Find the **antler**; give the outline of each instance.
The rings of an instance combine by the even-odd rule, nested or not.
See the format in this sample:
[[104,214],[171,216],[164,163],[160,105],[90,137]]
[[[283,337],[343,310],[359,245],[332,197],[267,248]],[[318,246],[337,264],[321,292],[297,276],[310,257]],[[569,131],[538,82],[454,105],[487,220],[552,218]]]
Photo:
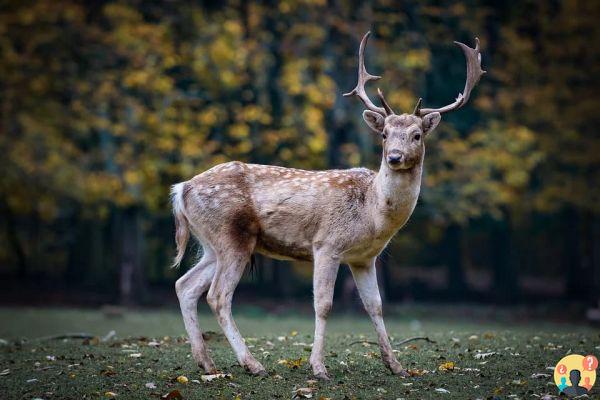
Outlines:
[[460,93],[454,102],[448,105],[438,109],[420,108],[421,102],[420,98],[414,111],[414,115],[423,116],[435,112],[443,113],[455,110],[466,104],[474,87],[479,81],[482,75],[487,72],[481,69],[481,55],[479,47],[479,39],[475,38],[476,45],[475,48],[471,48],[464,44],[456,41],[454,43],[460,47],[465,55],[467,68],[467,77],[464,89],[462,93]]
[[375,106],[366,93],[364,86],[368,81],[380,79],[382,77],[369,74],[366,70],[364,63],[364,51],[371,32],[369,30],[364,36],[361,41],[359,49],[359,57],[358,80],[357,86],[350,92],[343,94],[346,97],[354,95],[358,97],[365,105],[370,110],[378,113],[385,117],[386,116],[394,114],[390,107],[385,100],[382,93],[378,88],[378,95],[382,103],[383,107]]

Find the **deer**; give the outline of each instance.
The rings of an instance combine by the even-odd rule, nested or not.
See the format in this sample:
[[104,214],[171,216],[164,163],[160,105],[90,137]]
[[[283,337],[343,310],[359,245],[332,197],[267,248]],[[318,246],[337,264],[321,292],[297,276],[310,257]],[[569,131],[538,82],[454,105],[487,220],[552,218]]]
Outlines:
[[348,265],[365,309],[374,326],[383,363],[393,374],[404,376],[409,375],[393,352],[384,322],[376,272],[376,259],[392,238],[406,223],[414,210],[419,196],[425,151],[424,139],[439,125],[441,114],[463,108],[483,73],[478,38],[475,49],[456,41],[466,59],[467,76],[464,89],[452,103],[440,108],[422,108],[422,99],[418,100],[413,113],[395,114],[380,89],[376,90],[382,106],[376,106],[365,92],[365,83],[382,78],[369,74],[365,67],[364,54],[370,31],[361,40],[358,56],[358,82],[355,88],[344,96],[356,96],[364,105],[363,119],[369,128],[381,137],[382,149],[381,163],[378,171],[362,168],[314,171],[233,161],[217,165],[194,177],[171,187],[171,199],[175,222],[175,239],[177,251],[172,267],[180,266],[191,233],[203,249],[201,259],[176,281],[175,286],[194,361],[209,374],[218,371],[207,349],[197,319],[197,303],[203,294],[233,350],[240,365],[251,375],[267,375],[265,368],[250,352],[232,316],[232,299],[235,290],[254,252],[277,259],[312,262],[315,322],[314,339],[309,361],[315,378],[330,380],[324,360],[326,322],[332,306],[335,281],[340,264]]

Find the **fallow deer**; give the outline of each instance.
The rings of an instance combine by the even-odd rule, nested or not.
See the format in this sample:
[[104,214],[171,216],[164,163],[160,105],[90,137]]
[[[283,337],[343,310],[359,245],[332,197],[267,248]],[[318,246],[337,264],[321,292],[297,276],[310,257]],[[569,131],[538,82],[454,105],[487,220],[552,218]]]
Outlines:
[[173,266],[180,265],[191,232],[203,248],[203,256],[199,262],[176,282],[176,289],[194,360],[208,373],[216,370],[197,324],[197,303],[200,296],[207,291],[207,302],[214,313],[240,364],[252,374],[265,375],[265,369],[251,354],[232,317],[231,308],[234,291],[253,253],[258,253],[280,259],[310,261],[314,263],[313,283],[314,287],[315,331],[310,363],[315,377],[329,379],[323,359],[325,324],[332,305],[334,286],[340,262],[349,266],[365,308],[375,326],[383,362],[394,374],[407,375],[393,353],[382,316],[382,306],[375,270],[376,259],[394,235],[407,221],[414,209],[419,195],[425,147],[424,139],[440,122],[441,114],[458,109],[466,103],[483,73],[478,38],[474,49],[455,41],[466,57],[467,75],[465,87],[453,103],[438,109],[421,108],[421,98],[412,114],[395,115],[379,89],[377,93],[383,107],[376,106],[365,93],[365,83],[381,77],[368,74],[364,64],[364,52],[370,31],[362,39],[359,49],[357,87],[343,96],[357,96],[366,106],[363,117],[369,128],[382,136],[383,152],[378,172],[363,168],[340,170],[310,171],[282,167],[251,164],[234,161],[218,165],[186,181],[172,186],[172,204],[175,216],[177,253]]

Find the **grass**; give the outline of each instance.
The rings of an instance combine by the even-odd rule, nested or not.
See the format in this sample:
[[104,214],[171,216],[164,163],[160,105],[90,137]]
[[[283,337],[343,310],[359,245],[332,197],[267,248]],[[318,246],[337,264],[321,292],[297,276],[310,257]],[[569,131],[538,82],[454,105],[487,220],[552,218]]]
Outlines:
[[[406,399],[529,398],[558,393],[550,377],[533,378],[533,374],[552,374],[551,368],[567,353],[600,354],[600,331],[581,325],[538,323],[534,325],[476,321],[456,317],[450,318],[431,310],[432,317],[423,319],[426,310],[403,318],[393,317],[385,319],[394,342],[410,336],[425,335],[435,340],[435,344],[418,341],[396,347],[398,359],[416,376],[404,379],[391,375],[383,366],[376,346],[354,342],[358,340],[374,340],[374,334],[366,315],[333,316],[328,323],[326,362],[333,380],[329,382],[313,382],[307,361],[312,339],[312,318],[308,315],[273,316],[250,308],[238,313],[236,320],[252,351],[268,370],[270,376],[262,378],[250,377],[239,367],[227,342],[220,333],[214,318],[203,308],[199,320],[205,331],[211,331],[207,343],[219,368],[232,376],[205,382],[191,357],[179,314],[174,311],[128,311],[120,318],[108,318],[102,312],[92,310],[0,308],[0,338],[4,339],[0,351],[0,399],[58,399],[105,398],[114,393],[117,399],[158,399],[170,393],[173,399],[177,390],[184,399],[290,399],[298,388],[309,388],[313,399]],[[117,337],[107,342],[89,341],[78,339],[58,340],[38,339],[43,336],[67,332],[87,332],[101,337],[111,330],[116,330]],[[442,372],[438,367],[448,362],[454,363],[454,369]],[[494,354],[482,359],[474,357],[481,352]],[[598,384],[589,396],[599,398]],[[188,383],[177,382],[179,376],[188,377]]]

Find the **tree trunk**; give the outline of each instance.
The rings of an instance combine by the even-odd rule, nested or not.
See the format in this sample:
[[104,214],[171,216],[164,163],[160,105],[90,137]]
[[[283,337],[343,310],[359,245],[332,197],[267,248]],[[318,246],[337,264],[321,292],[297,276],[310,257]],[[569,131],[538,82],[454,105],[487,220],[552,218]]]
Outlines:
[[567,296],[569,300],[580,301],[589,301],[593,286],[593,271],[591,262],[591,258],[586,255],[587,233],[590,229],[590,217],[582,219],[576,209],[570,209],[565,211],[563,218],[564,245],[562,257],[562,269],[566,271],[567,285]]
[[17,233],[16,220],[13,214],[5,200],[1,198],[0,203],[0,212],[4,220],[5,227],[6,231],[7,239],[15,254],[17,265],[17,273],[19,278],[26,278],[28,269],[26,254]]
[[450,297],[455,299],[464,297],[467,290],[464,271],[462,263],[463,259],[462,238],[462,227],[457,224],[452,224],[447,228],[446,235],[446,247],[445,251],[446,257],[446,262],[448,269],[448,290]]
[[142,260],[143,260],[143,236],[141,222],[141,210],[136,207],[121,212],[121,251],[119,275],[119,288],[121,304],[128,306],[139,304],[143,299],[146,294]]
[[491,247],[491,263],[493,270],[493,289],[494,299],[501,303],[511,303],[517,301],[520,296],[518,289],[518,280],[516,264],[511,256],[511,239],[509,223],[505,220],[493,221],[490,235]]

